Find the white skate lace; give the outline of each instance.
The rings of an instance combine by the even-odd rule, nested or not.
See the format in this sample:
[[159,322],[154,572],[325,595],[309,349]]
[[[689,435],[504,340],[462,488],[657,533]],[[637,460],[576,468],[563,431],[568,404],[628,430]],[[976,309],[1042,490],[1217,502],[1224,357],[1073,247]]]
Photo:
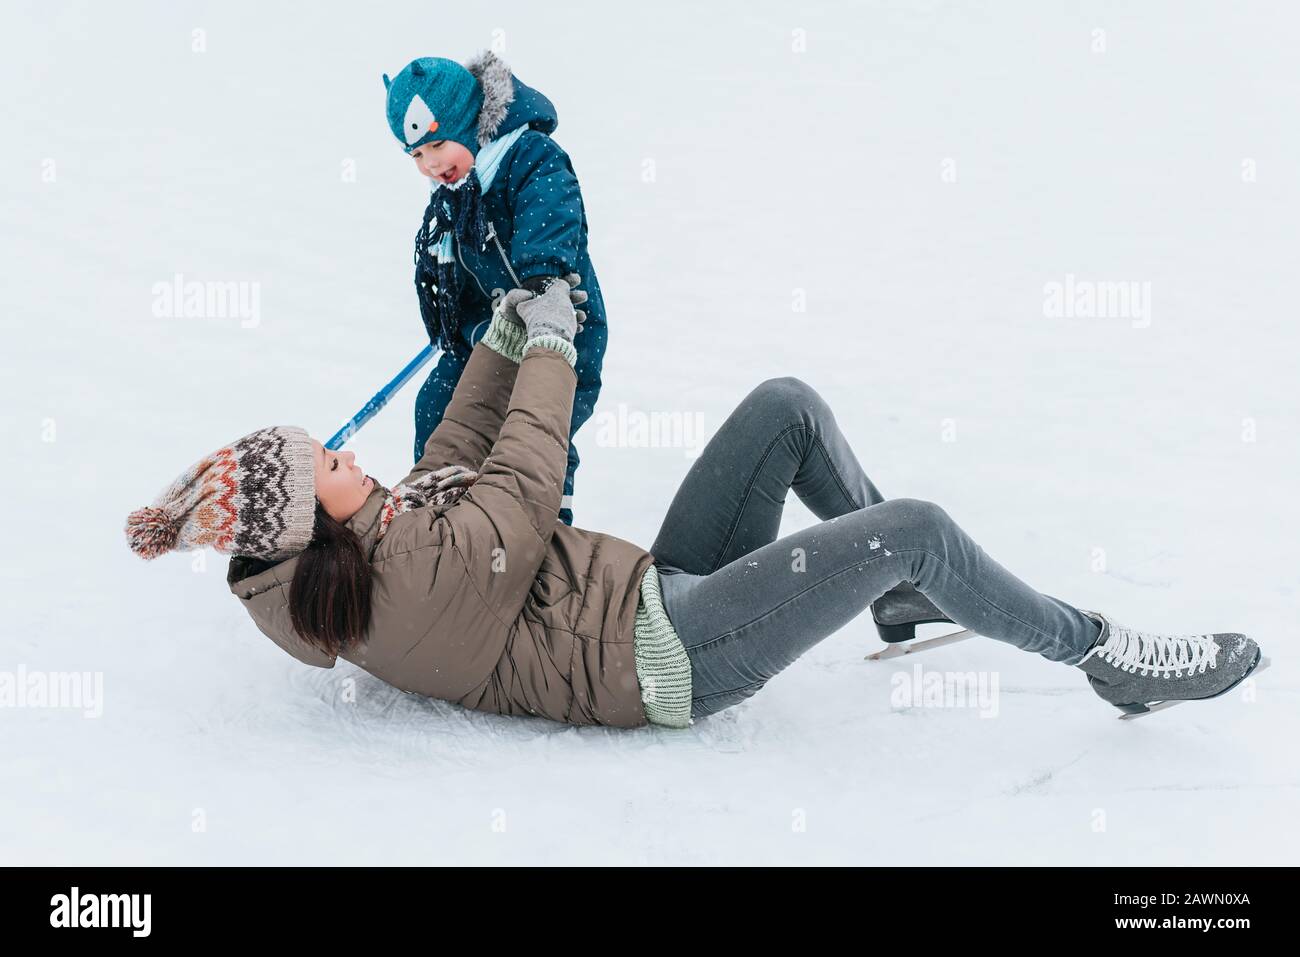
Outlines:
[[1142,632],[1111,622],[1109,639],[1098,651],[1099,657],[1124,671],[1158,675],[1181,677],[1183,671],[1204,673],[1207,668],[1216,668],[1219,648],[1212,635],[1161,635]]

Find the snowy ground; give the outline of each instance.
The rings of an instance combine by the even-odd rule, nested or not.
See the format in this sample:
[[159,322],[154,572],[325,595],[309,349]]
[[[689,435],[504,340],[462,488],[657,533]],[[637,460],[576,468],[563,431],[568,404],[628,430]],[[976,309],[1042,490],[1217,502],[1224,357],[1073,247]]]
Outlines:
[[[1289,5],[1168,3],[864,4],[709,4],[491,5],[491,15],[432,16],[430,4],[318,4],[300,18],[258,4],[10,5],[0,35],[6,106],[0,166],[6,534],[0,670],[102,672],[103,716],[56,708],[0,708],[0,863],[1274,863],[1300,860],[1294,543],[1297,539],[1296,224],[1300,217],[1294,11]],[[426,188],[385,129],[380,78],[419,54],[466,58],[497,39],[518,75],[553,98],[582,183],[612,331],[599,414],[698,413],[710,429],[763,377],[796,374],[823,391],[884,494],[937,500],[999,560],[1043,591],[1157,631],[1244,630],[1275,660],[1251,691],[1127,723],[1094,697],[1079,673],[984,639],[925,655],[924,666],[999,679],[996,718],[968,709],[890,706],[892,667],[862,662],[878,642],[868,616],[826,641],[747,703],[683,731],[587,729],[476,714],[403,695],[344,663],[330,672],[300,666],[260,635],[224,585],[225,559],[138,561],[122,540],[123,517],[212,447],[265,424],[296,421],[324,439],[422,345],[409,254]],[[648,545],[689,459],[684,449],[598,445],[591,426],[579,438],[577,522]],[[259,284],[258,320],[156,318],[153,286],[174,278]],[[1086,318],[1045,316],[1045,283],[1149,282],[1150,315]],[[393,480],[409,466],[413,385],[351,445],[369,472]],[[340,701],[344,679],[357,678],[359,701]],[[789,530],[813,520],[792,500]]]

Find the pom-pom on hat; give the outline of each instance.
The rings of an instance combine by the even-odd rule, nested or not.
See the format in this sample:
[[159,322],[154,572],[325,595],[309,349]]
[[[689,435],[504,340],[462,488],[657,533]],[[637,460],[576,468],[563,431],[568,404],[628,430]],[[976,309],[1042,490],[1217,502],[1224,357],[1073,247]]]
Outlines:
[[311,542],[315,519],[315,481],[314,450],[308,432],[293,425],[259,429],[215,451],[186,469],[150,505],[131,512],[124,527],[130,548],[144,559],[152,559],[174,549],[190,550],[210,546],[219,552],[276,561],[294,556]]
[[392,80],[384,74],[387,97],[386,111],[389,127],[408,153],[429,142],[451,140],[461,144],[473,155],[478,153],[477,122],[484,98],[480,82],[466,67],[450,59],[425,57],[413,60]]

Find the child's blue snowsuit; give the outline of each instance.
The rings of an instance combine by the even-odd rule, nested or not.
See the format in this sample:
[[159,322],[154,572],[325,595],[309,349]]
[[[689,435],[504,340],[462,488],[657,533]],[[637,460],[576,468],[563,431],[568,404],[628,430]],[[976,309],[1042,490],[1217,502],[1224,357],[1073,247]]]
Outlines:
[[[555,108],[546,97],[511,75],[513,97],[494,135],[504,134],[527,122],[529,126],[505,155],[489,190],[483,195],[483,208],[495,236],[482,251],[455,241],[458,262],[467,275],[462,285],[457,336],[443,352],[416,399],[414,457],[418,462],[430,434],[442,417],[474,344],[486,333],[491,317],[491,294],[494,289],[510,290],[531,277],[580,274],[579,289],[587,291],[585,328],[575,337],[577,383],[573,409],[561,521],[572,525],[571,495],[579,458],[571,437],[591,415],[601,387],[601,368],[607,340],[606,314],[599,284],[588,254],[588,228],[579,184],[567,154],[549,135],[559,124]],[[492,108],[493,89],[485,85],[484,112]]]

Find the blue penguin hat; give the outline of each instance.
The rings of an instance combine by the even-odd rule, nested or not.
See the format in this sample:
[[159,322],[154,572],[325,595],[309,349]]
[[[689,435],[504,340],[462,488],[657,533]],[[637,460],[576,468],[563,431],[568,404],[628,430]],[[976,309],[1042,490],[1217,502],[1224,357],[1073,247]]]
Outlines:
[[483,91],[479,80],[464,66],[450,59],[425,57],[413,60],[392,80],[385,74],[383,78],[387,91],[386,113],[389,127],[407,153],[429,142],[451,140],[460,144],[476,156],[479,148],[476,134],[478,117],[483,101]]

